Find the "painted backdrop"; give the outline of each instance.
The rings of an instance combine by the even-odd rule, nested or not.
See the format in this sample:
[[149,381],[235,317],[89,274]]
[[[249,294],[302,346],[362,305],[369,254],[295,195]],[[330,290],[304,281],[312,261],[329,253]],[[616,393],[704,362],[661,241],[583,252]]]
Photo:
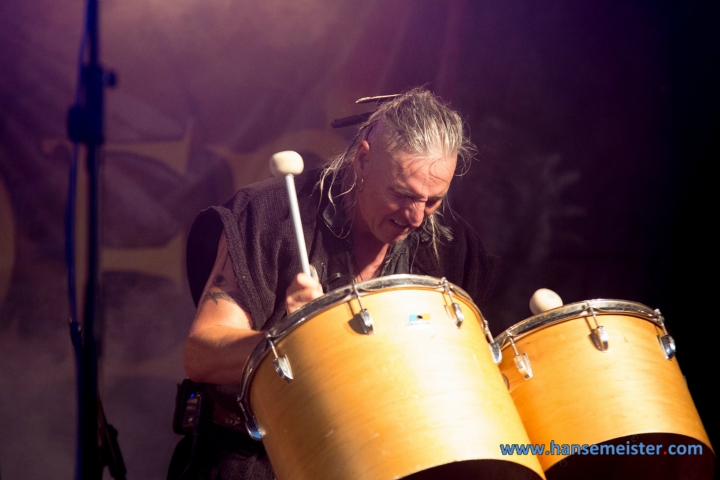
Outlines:
[[[705,390],[704,364],[714,349],[706,332],[716,320],[701,309],[713,295],[702,274],[712,253],[708,225],[714,223],[710,166],[717,152],[717,3],[661,1],[450,1],[210,0],[203,1],[109,0],[101,3],[101,61],[117,73],[118,87],[107,91],[102,217],[103,340],[100,385],[108,419],[120,432],[119,441],[131,479],[162,479],[177,438],[170,430],[176,383],[182,380],[181,347],[194,313],[184,272],[184,246],[191,221],[202,208],[225,201],[239,187],[270,176],[266,162],[273,152],[290,149],[301,152],[309,169],[343,148],[353,132],[329,128],[330,120],[366,111],[353,102],[363,96],[396,93],[415,85],[426,85],[463,113],[480,153],[468,174],[455,180],[449,202],[480,232],[490,250],[504,258],[497,291],[485,313],[495,335],[530,315],[527,303],[535,288],[550,287],[568,303],[595,298],[615,298],[640,302],[663,311],[678,341],[680,363],[711,436],[717,432],[708,415],[717,398]],[[0,3],[0,387],[0,476],[5,479],[71,478],[75,451],[75,372],[67,325],[68,310],[63,222],[72,145],[67,140],[65,117],[74,100],[83,11],[81,2],[25,1]],[[84,268],[86,221],[78,217],[79,272]],[[85,174],[81,171],[78,213],[85,213]]]

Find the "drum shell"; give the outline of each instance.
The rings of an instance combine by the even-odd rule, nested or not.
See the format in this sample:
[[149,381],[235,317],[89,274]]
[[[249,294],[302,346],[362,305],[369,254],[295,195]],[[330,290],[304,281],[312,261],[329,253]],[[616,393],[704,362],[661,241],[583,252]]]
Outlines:
[[[453,462],[484,461],[507,473],[508,478],[542,478],[543,474],[536,456],[503,457],[500,452],[499,443],[528,443],[528,437],[497,367],[493,362],[481,325],[481,314],[471,301],[455,296],[466,318],[459,329],[446,310],[448,296],[440,291],[413,286],[362,295],[362,304],[373,316],[376,331],[370,336],[353,330],[352,320],[359,307],[357,300],[344,301],[311,317],[275,344],[278,354],[288,356],[295,378],[288,384],[273,370],[272,355],[266,355],[259,364],[250,389],[250,404],[258,423],[265,433],[263,441],[278,479],[395,479]],[[408,318],[416,313],[431,319],[425,328],[408,328]]]
[[[682,441],[693,444],[700,442],[705,445],[704,454],[699,459],[677,458],[676,466],[665,456],[662,460],[663,478],[710,478],[714,464],[714,456],[711,445],[675,357],[667,359],[657,338],[664,333],[658,325],[647,319],[625,313],[602,312],[596,315],[597,323],[603,326],[609,337],[609,348],[604,352],[595,347],[589,335],[594,318],[577,316],[552,325],[535,328],[514,341],[518,352],[528,356],[534,376],[526,381],[515,366],[514,353],[508,342],[504,341],[503,358],[500,368],[508,383],[510,392],[532,442],[545,445],[546,451],[551,441],[559,445],[590,445],[619,440],[637,443],[644,440],[664,443]],[[632,462],[644,462],[645,475],[661,459],[613,456],[602,460],[605,464],[618,462],[625,471]],[[565,467],[567,454],[552,453],[538,456],[543,469],[553,478],[549,470],[560,471],[559,466]],[[671,476],[667,469],[685,470],[696,467],[699,461],[698,476]]]

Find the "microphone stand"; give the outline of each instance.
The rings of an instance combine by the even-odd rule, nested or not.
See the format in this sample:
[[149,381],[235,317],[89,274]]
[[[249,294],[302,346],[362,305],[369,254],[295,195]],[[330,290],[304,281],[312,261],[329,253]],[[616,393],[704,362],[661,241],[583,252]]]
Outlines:
[[[109,466],[111,475],[117,479],[124,479],[126,471],[117,442],[117,431],[107,423],[100,403],[98,391],[98,363],[99,341],[94,326],[101,317],[100,299],[99,228],[100,151],[104,140],[103,113],[104,87],[115,85],[114,74],[104,72],[99,63],[98,27],[99,17],[97,0],[87,0],[86,22],[81,51],[81,70],[77,103],[68,112],[68,133],[72,142],[85,144],[87,149],[88,187],[88,246],[88,268],[83,325],[82,330],[72,314],[70,320],[71,337],[75,348],[78,374],[78,454],[75,477],[79,480],[100,480],[105,466]],[[85,40],[87,40],[87,64],[82,58],[85,53]],[[75,299],[71,298],[73,312]]]

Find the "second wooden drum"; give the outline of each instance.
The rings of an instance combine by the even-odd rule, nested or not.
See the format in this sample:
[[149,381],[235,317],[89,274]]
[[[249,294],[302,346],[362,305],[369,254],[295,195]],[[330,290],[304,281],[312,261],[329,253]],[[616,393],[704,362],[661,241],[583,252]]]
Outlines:
[[598,299],[566,305],[520,322],[497,337],[496,343],[502,347],[503,357],[500,367],[532,443],[543,451],[537,456],[549,480],[570,479],[710,479],[713,475],[715,456],[676,359],[674,342],[668,334],[661,313],[636,302]]

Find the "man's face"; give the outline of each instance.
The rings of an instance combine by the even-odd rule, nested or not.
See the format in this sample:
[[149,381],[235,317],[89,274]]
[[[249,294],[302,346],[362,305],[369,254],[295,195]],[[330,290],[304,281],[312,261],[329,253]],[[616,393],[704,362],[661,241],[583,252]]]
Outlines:
[[379,131],[367,141],[362,141],[355,157],[354,166],[358,179],[363,178],[361,190],[356,193],[356,206],[353,222],[354,228],[361,238],[374,238],[385,244],[393,244],[400,241],[412,231],[420,226],[423,220],[437,209],[446,195],[455,170],[457,156],[445,156],[439,148],[426,157],[401,151],[388,152],[383,134]]

